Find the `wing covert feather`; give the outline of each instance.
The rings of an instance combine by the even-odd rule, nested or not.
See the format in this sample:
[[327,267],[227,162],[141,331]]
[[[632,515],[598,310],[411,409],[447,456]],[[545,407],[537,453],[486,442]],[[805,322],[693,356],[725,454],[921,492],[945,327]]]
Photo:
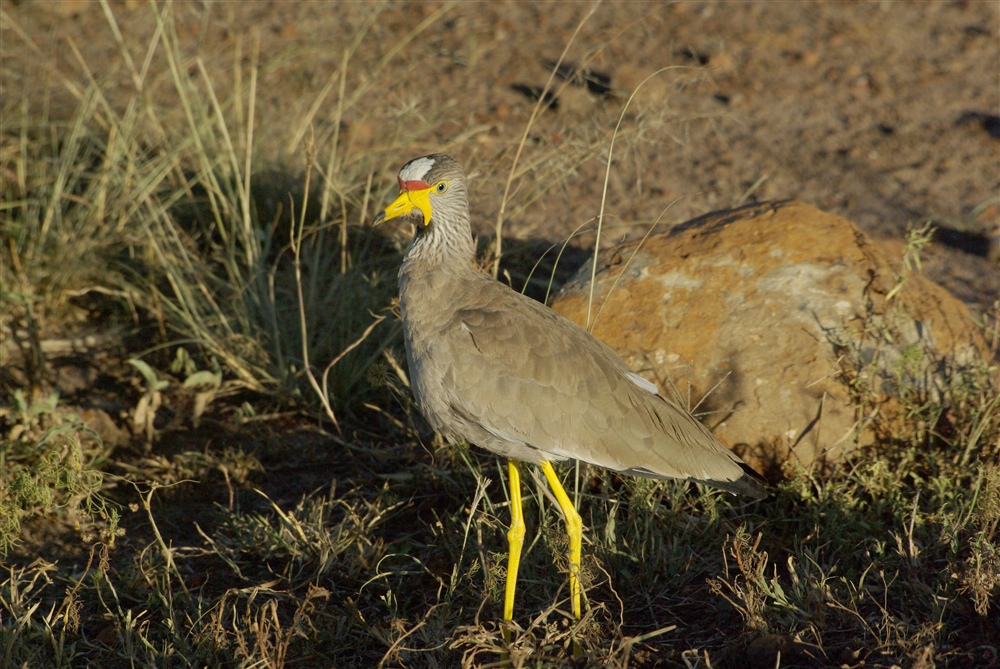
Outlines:
[[[495,435],[539,449],[537,460],[574,458],[617,471],[631,471],[647,476],[735,481],[745,474],[740,462],[701,425],[673,402],[640,386],[628,376],[631,372],[612,350],[572,323],[542,305],[490,279],[469,291],[442,332],[443,359],[452,361],[455,373],[449,374],[451,401]],[[473,435],[462,435],[474,442]]]

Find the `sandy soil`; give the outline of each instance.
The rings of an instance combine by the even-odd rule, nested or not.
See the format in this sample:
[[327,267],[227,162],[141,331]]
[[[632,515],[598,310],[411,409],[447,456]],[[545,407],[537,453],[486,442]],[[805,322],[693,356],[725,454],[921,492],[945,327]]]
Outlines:
[[[344,108],[341,130],[348,160],[371,161],[371,170],[388,194],[396,168],[417,153],[447,149],[471,169],[479,232],[492,235],[507,172],[533,106],[524,90],[545,85],[551,64],[572,39],[565,61],[592,72],[590,88],[556,79],[558,106],[542,113],[530,132],[511,200],[506,211],[506,236],[558,241],[598,212],[609,138],[630,94],[648,75],[669,66],[642,86],[627,111],[615,149],[606,211],[613,239],[640,234],[659,216],[665,225],[748,200],[796,198],[849,218],[878,239],[902,241],[908,228],[930,220],[944,228],[925,258],[926,272],[979,312],[1000,298],[1000,270],[988,258],[988,236],[1000,234],[1000,6],[995,2],[683,2],[527,3],[335,3],[331,2],[175,3],[181,49],[201,58],[223,100],[232,87],[234,63],[247,64],[253,36],[260,38],[256,163],[300,174],[298,144],[307,112],[325,85],[334,84],[311,118],[321,150],[332,135],[341,62],[350,48],[345,87],[348,95],[375,84]],[[134,90],[108,22],[97,2],[4,2],[2,95],[47,99],[53,118],[70,115],[77,103],[58,77],[83,87],[87,80],[72,43],[97,78],[106,78],[112,103],[122,103]],[[155,30],[153,14],[143,2],[110,3],[132,57],[141,64]],[[167,103],[171,97],[155,56],[146,93]]]

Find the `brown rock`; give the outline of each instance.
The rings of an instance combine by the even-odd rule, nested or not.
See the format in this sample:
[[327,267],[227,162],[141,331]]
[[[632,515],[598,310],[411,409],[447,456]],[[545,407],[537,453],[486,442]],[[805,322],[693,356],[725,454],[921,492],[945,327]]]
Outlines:
[[83,423],[97,434],[106,448],[116,448],[128,445],[131,440],[130,433],[115,422],[107,412],[98,408],[69,407],[69,410],[75,412]]
[[106,625],[97,632],[96,641],[107,646],[115,646],[117,639],[117,632],[114,625]]
[[797,642],[790,636],[778,634],[765,634],[756,638],[747,646],[745,659],[747,666],[756,669],[769,669],[799,659],[801,655],[800,649],[804,645]]
[[[912,273],[890,299],[898,280],[885,256],[851,222],[803,204],[786,202],[755,205],[700,217],[647,240],[636,252],[636,242],[619,246],[600,255],[594,293],[595,334],[617,351],[636,369],[669,393],[670,386],[691,397],[691,404],[724,443],[751,445],[743,454],[762,467],[794,459],[805,467],[822,458],[839,459],[854,447],[872,441],[871,422],[861,421],[844,380],[853,359],[876,360],[875,390],[890,399],[900,383],[932,388],[931,359],[938,356],[965,365],[985,350],[964,305],[935,283]],[[553,302],[553,308],[578,323],[586,322],[590,274],[589,263]],[[893,339],[877,341],[872,332],[888,331]]]

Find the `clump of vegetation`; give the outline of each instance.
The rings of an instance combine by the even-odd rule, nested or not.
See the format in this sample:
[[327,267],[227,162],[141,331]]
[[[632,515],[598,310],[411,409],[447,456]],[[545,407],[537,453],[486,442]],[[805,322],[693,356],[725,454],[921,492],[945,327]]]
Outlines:
[[119,527],[120,515],[118,507],[102,494],[103,477],[99,465],[107,454],[99,436],[84,425],[76,415],[58,409],[58,393],[52,393],[46,398],[29,403],[23,392],[15,391],[13,409],[5,412],[9,427],[0,444],[0,554],[6,555],[17,545],[21,537],[21,522],[28,518],[56,513],[64,524],[82,532],[86,542],[96,536],[111,546],[124,531]]

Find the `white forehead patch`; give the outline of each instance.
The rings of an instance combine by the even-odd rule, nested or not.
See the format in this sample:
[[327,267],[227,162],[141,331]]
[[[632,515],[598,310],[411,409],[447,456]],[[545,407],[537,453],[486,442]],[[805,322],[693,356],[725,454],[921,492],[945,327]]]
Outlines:
[[404,181],[422,181],[427,174],[435,164],[434,159],[427,157],[421,157],[410,162],[405,165],[400,172],[399,176]]

